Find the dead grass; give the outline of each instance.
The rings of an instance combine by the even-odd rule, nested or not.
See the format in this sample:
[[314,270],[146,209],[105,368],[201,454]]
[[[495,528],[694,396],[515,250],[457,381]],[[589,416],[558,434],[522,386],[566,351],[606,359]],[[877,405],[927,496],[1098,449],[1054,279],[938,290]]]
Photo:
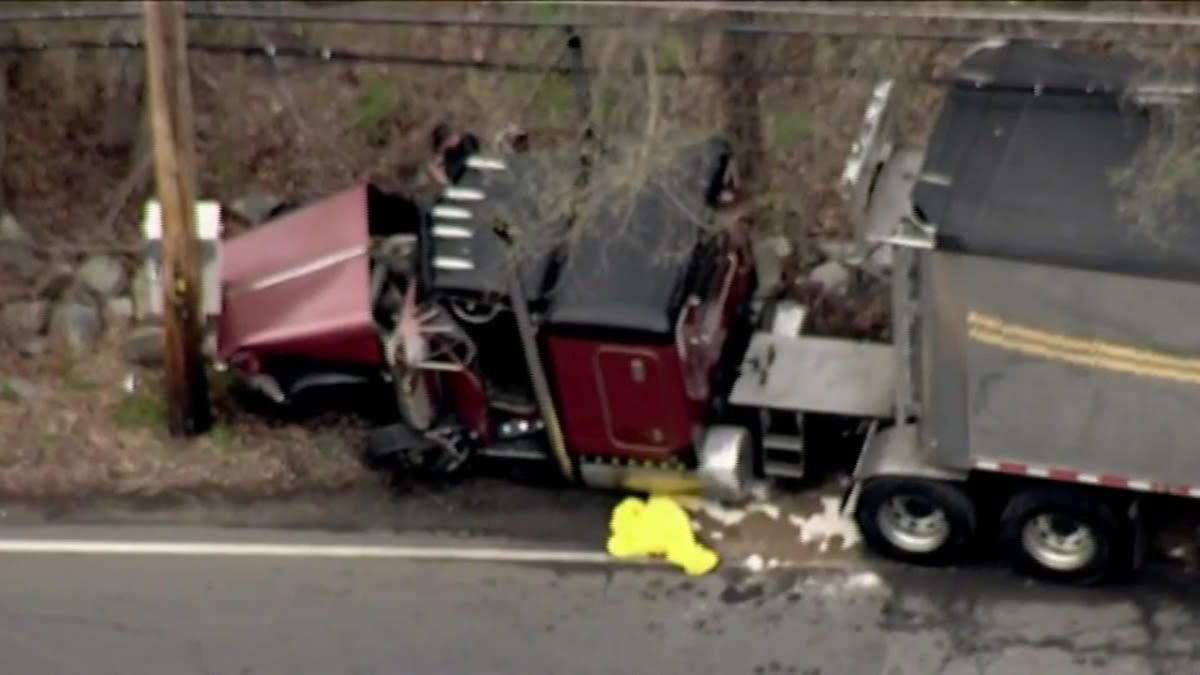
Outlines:
[[77,499],[83,496],[162,500],[175,496],[213,493],[230,496],[276,497],[297,493],[341,490],[378,483],[376,478],[355,459],[359,430],[345,423],[338,426],[328,421],[312,427],[272,426],[237,412],[219,386],[213,387],[218,421],[212,432],[195,440],[173,440],[165,434],[165,412],[153,374],[142,373],[135,391],[126,392],[122,383],[131,373],[105,351],[86,361],[46,361],[22,374],[23,389],[32,385],[34,396],[20,396],[9,384],[0,389],[0,428],[5,429],[5,441],[0,448],[0,501]]

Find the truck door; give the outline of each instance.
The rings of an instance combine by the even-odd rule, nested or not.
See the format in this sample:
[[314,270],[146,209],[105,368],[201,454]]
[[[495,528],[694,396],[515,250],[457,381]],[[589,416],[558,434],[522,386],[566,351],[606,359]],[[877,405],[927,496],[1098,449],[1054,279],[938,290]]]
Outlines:
[[674,398],[665,378],[665,369],[659,356],[652,350],[607,346],[599,349],[595,355],[596,379],[600,386],[602,412],[609,441],[617,448],[628,450],[666,450],[668,434],[664,424],[668,417],[663,407]]

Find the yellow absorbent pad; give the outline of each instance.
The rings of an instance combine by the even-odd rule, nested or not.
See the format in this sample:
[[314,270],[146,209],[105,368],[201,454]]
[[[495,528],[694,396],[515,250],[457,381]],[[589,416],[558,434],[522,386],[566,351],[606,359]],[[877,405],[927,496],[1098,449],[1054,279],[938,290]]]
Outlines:
[[625,559],[653,556],[661,556],[671,563],[680,567],[689,575],[696,576],[705,574],[715,569],[719,562],[718,554],[696,541],[688,514],[679,503],[670,497],[653,496],[646,500],[633,497],[625,498],[615,507],[610,520],[611,534],[607,544],[608,553],[616,558]]

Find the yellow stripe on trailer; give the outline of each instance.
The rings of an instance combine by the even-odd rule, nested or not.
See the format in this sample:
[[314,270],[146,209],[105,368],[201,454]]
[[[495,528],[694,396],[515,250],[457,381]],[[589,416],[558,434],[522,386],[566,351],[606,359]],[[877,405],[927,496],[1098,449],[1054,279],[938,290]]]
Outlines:
[[969,339],[1003,350],[1073,365],[1149,378],[1195,384],[1200,384],[1200,358],[1182,357],[1100,340],[1079,338],[1005,322],[995,317],[976,312],[969,312],[967,319]]

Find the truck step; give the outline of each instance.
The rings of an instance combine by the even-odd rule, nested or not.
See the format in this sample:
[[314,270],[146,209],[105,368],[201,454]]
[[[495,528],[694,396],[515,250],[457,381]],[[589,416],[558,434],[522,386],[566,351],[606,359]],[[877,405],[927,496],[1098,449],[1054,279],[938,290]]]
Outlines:
[[775,434],[766,434],[763,439],[763,446],[765,450],[802,454],[805,448],[802,438],[798,436]]
[[801,479],[805,478],[805,472],[802,466],[797,464],[767,460],[764,464],[764,471],[767,476],[778,478]]
[[516,441],[502,442],[479,449],[478,454],[487,458],[514,460],[541,461],[552,459],[547,450],[536,442],[523,442],[517,439]]

